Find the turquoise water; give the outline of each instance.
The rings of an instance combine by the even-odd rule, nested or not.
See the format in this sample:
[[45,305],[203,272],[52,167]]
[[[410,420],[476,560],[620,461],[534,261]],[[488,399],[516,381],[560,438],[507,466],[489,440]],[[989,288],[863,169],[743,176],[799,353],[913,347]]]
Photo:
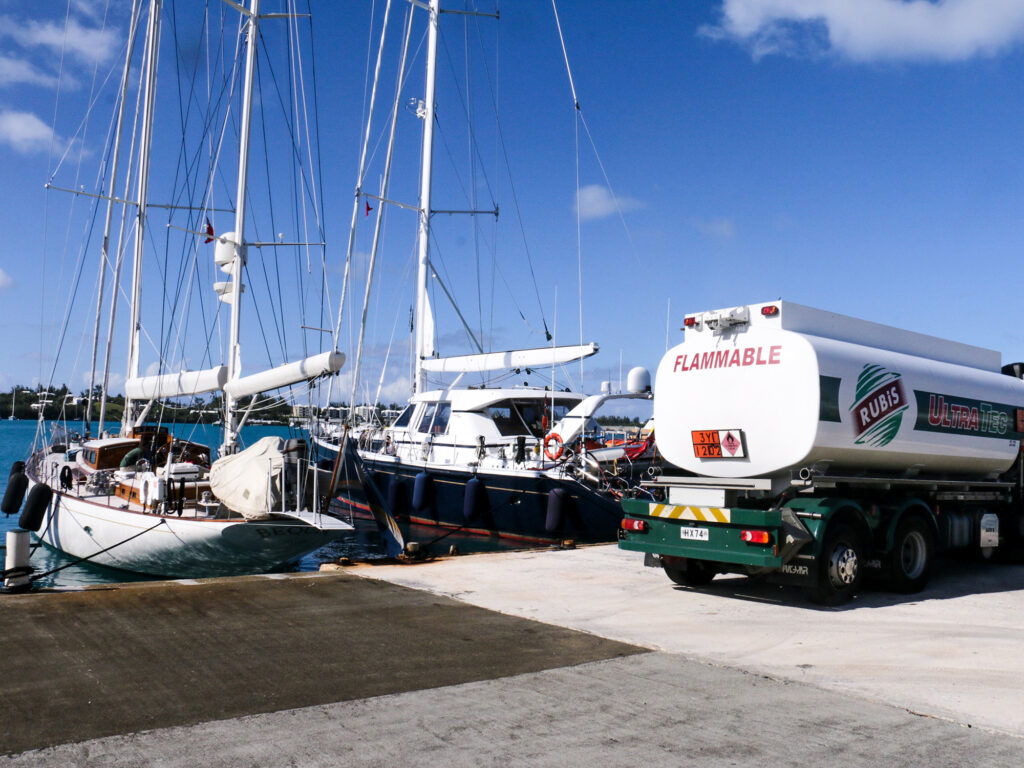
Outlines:
[[[350,537],[333,543],[307,556],[288,570],[297,571],[315,571],[324,563],[347,557],[356,560],[384,558],[384,545],[373,522],[356,519],[354,523],[356,530]],[[11,421],[0,419],[0,498],[6,489],[10,466],[16,461],[28,459],[38,428],[38,422],[25,420]],[[103,583],[148,580],[153,578],[81,562],[64,568],[51,575],[41,577],[35,583],[38,587],[64,588]],[[420,542],[429,554],[445,554],[453,544],[462,552],[506,549],[506,544],[489,538],[451,534],[443,536],[435,529],[402,524],[404,539]],[[221,429],[214,425],[167,425],[176,436],[215,448],[221,442]],[[73,559],[46,546],[38,546],[33,551],[30,563],[39,575],[70,564]],[[245,426],[240,436],[244,447],[266,436],[305,437],[300,431],[283,426]],[[7,531],[17,527],[18,515],[7,517],[0,513],[0,566],[2,562]],[[81,423],[67,423],[68,432],[81,431]],[[119,428],[119,423],[108,422],[106,429],[115,434]],[[46,430],[55,424],[47,421]]]

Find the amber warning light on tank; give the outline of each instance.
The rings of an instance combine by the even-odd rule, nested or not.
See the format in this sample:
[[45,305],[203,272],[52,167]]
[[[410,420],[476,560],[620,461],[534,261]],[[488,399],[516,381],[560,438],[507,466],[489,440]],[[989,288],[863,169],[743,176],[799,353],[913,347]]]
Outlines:
[[645,533],[648,531],[648,525],[646,521],[625,518],[621,522],[621,528],[626,531]]
[[773,317],[778,315],[780,310],[778,306],[774,305],[766,305],[761,308],[761,314],[766,317]]

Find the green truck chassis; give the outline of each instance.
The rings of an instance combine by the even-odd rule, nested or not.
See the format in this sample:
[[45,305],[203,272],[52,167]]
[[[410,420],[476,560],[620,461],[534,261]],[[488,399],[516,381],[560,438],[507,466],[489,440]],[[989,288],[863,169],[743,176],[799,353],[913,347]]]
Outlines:
[[[938,551],[973,548],[983,556],[990,556],[998,546],[1021,542],[1024,527],[1018,482],[917,478],[807,476],[795,479],[783,494],[774,493],[764,485],[743,488],[725,479],[719,488],[709,479],[661,478],[651,492],[672,501],[624,500],[619,548],[646,553],[645,564],[662,567],[674,582],[690,586],[705,586],[719,573],[738,573],[809,588],[813,600],[827,604],[845,603],[857,590],[866,574],[881,579],[895,591],[916,592],[928,583]],[[708,499],[727,502],[723,504],[706,503]]]

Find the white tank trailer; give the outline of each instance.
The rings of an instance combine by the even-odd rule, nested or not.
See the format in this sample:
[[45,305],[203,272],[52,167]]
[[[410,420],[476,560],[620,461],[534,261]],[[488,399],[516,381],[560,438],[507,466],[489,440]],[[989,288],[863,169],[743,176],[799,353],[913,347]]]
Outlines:
[[659,364],[653,395],[658,451],[684,473],[655,480],[648,488],[657,501],[625,501],[620,547],[647,552],[649,564],[661,565],[679,583],[702,586],[720,572],[758,574],[806,584],[820,602],[842,602],[854,594],[867,570],[901,591],[917,591],[927,584],[937,551],[971,547],[986,557],[1018,547],[1022,537],[1021,440],[1024,429],[1024,364],[1003,365],[997,352],[777,300],[686,316],[685,341],[667,352]]

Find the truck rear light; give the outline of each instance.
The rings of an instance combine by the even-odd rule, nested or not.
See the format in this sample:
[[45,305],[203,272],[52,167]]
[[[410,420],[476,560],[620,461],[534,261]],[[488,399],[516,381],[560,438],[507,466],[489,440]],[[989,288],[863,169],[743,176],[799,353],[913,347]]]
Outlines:
[[626,531],[630,531],[642,533],[646,533],[648,530],[648,525],[646,521],[642,520],[630,519],[626,518],[621,520],[621,528]]
[[769,532],[761,530],[742,530],[740,537],[742,541],[752,544],[767,545],[771,544],[772,538]]
[[761,314],[766,317],[773,317],[779,314],[779,307],[775,305],[766,305],[761,308]]
[[697,322],[697,318],[695,316],[685,317],[683,324],[684,328],[691,328],[696,326]]

